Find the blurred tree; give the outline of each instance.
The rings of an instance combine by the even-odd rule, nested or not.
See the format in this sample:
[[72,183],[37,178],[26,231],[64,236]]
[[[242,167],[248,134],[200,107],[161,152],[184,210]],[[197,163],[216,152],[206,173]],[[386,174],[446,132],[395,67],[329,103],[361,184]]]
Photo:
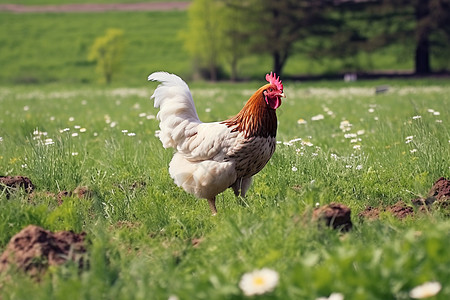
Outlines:
[[448,49],[450,38],[450,0],[339,0],[335,3],[343,10],[348,11],[351,19],[358,19],[365,22],[360,22],[359,34],[365,38],[366,42],[360,48],[368,51],[393,44],[410,44],[414,50],[413,54],[414,58],[414,69],[416,74],[426,74],[431,72],[431,64],[430,59],[433,54],[437,54],[443,49]]
[[99,37],[95,40],[91,48],[88,56],[88,60],[97,62],[97,72],[104,76],[105,81],[109,84],[112,80],[113,75],[120,69],[123,54],[124,46],[124,34],[122,30],[116,29],[108,29],[105,36]]
[[[331,17],[331,12],[333,1],[329,0],[319,0],[315,1],[305,0],[281,0],[277,1],[267,0],[249,0],[245,1],[241,1],[241,5],[236,7],[245,13],[245,19],[249,25],[243,29],[249,37],[248,41],[253,51],[257,53],[267,53],[271,55],[273,59],[273,71],[281,75],[284,67],[288,59],[296,50],[295,46],[301,41],[309,37],[315,37],[328,38],[336,32],[338,19]],[[308,51],[306,44],[302,51]]]
[[213,81],[217,81],[219,67],[224,55],[224,28],[223,26],[224,14],[221,10],[225,7],[220,1],[210,0],[196,0],[189,6],[188,13],[188,25],[186,30],[180,33],[183,39],[185,47],[194,58],[195,66],[201,74],[203,68],[209,71],[209,79]]

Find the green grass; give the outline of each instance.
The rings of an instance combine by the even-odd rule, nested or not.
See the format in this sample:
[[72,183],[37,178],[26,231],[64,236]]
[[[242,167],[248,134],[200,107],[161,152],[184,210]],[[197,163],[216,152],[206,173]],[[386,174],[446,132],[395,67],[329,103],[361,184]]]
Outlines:
[[[189,77],[192,73],[192,59],[183,46],[183,41],[179,38],[180,32],[187,25],[187,11],[173,11],[171,12],[119,12],[97,13],[54,13],[42,14],[36,13],[22,14],[0,13],[0,26],[9,29],[0,31],[0,64],[2,68],[0,75],[0,84],[33,84],[57,82],[68,84],[78,83],[97,84],[101,78],[95,71],[95,63],[87,60],[89,50],[97,37],[104,35],[107,29],[114,28],[123,30],[126,43],[122,67],[113,78],[113,83],[128,86],[142,85],[150,72],[157,70],[165,70]],[[405,49],[403,45],[395,45],[370,54],[362,53],[355,58],[358,62],[357,70],[371,71],[376,70],[413,70],[413,52]],[[292,76],[301,75],[337,74],[343,70],[343,60],[324,58],[320,60],[312,60],[301,53],[296,53],[288,60],[283,74]],[[272,58],[267,55],[255,55],[242,58],[239,64],[239,75],[243,78],[251,78],[256,79],[272,69]]]
[[95,71],[95,63],[87,60],[89,50],[96,38],[104,35],[108,28],[123,29],[125,38],[125,52],[121,71],[113,78],[115,82],[128,85],[145,83],[148,74],[154,70],[164,69],[181,74],[188,74],[190,70],[190,60],[188,54],[182,50],[182,41],[176,38],[186,19],[186,12],[173,12],[119,12],[97,13],[51,14],[16,14],[0,13],[0,26],[9,26],[9,31],[0,31],[0,41],[2,45],[0,52],[0,62],[2,69],[0,76],[0,82],[4,84],[17,83],[47,83],[52,82],[75,83],[97,83],[101,77]]
[[[448,299],[450,295],[449,276],[450,221],[443,210],[398,220],[384,213],[378,221],[360,222],[357,214],[369,205],[386,205],[409,200],[426,194],[435,180],[442,176],[450,178],[450,125],[450,92],[447,80],[342,83],[318,82],[313,84],[285,82],[286,99],[278,111],[279,123],[278,139],[280,143],[271,161],[256,177],[246,200],[250,207],[242,207],[229,190],[217,197],[218,215],[212,218],[206,201],[196,199],[175,186],[167,171],[173,150],[163,149],[155,133],[159,124],[153,117],[157,112],[148,99],[156,84],[129,88],[74,85],[6,86],[0,89],[0,174],[29,176],[36,186],[36,196],[31,200],[19,193],[8,199],[0,195],[0,251],[4,248],[11,237],[26,225],[35,224],[50,230],[87,231],[89,266],[80,272],[73,264],[52,268],[38,284],[19,272],[2,279],[2,299],[167,299],[171,294],[183,299],[245,299],[238,286],[241,275],[254,269],[266,267],[276,270],[280,276],[280,283],[273,292],[258,297],[262,299],[313,299],[335,292],[343,293],[346,299],[409,299],[408,292],[414,287],[427,281],[440,281],[444,287],[434,299]],[[194,83],[192,89],[200,118],[206,122],[224,119],[237,112],[252,92],[261,85],[263,81],[241,84]],[[316,203],[323,205],[335,201],[351,206],[354,229],[347,234],[321,229],[309,221],[309,215]],[[95,194],[89,199],[66,198],[61,206],[47,193],[73,189],[81,185],[88,186]],[[374,95],[375,86],[388,83],[391,88],[386,94]],[[353,125],[343,133],[342,120]],[[192,240],[201,238],[202,242],[196,247],[192,247]],[[45,145],[45,139],[52,139],[53,144]],[[305,119],[307,124],[297,124],[299,119]],[[406,143],[407,136],[413,136],[412,142]],[[303,141],[288,143],[298,137]],[[440,112],[436,116],[429,109]]]

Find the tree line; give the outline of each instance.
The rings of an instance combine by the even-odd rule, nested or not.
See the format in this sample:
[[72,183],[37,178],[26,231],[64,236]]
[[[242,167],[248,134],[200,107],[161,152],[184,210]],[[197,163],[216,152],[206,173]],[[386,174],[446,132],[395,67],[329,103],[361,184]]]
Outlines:
[[352,58],[360,52],[370,53],[387,46],[398,44],[407,46],[414,61],[414,73],[419,74],[428,74],[432,72],[430,61],[431,57],[444,61],[443,68],[447,68],[450,45],[450,0],[266,0],[194,0],[189,8],[187,28],[182,34],[186,48],[192,56],[198,72],[212,80],[216,80],[221,69],[225,64],[230,70],[231,80],[238,78],[238,68],[240,61],[248,55],[257,54],[268,54],[272,57],[274,73],[281,74],[289,58],[296,53],[301,53],[310,59],[320,59],[324,57],[339,58],[349,67],[353,65]]

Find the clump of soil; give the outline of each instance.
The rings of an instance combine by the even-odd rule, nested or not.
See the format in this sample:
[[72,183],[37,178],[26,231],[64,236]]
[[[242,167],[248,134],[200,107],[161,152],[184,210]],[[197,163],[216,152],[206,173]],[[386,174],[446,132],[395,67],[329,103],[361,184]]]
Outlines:
[[64,231],[53,233],[40,227],[33,225],[29,225],[11,238],[4,252],[0,257],[0,272],[6,271],[13,266],[24,271],[33,277],[37,277],[45,272],[49,266],[61,265],[69,260],[74,261],[81,267],[83,266],[83,255],[86,251],[85,244],[85,233],[77,234],[71,231]]
[[428,194],[426,198],[418,198],[411,200],[414,205],[419,206],[427,207],[428,210],[432,206],[438,206],[446,208],[450,206],[450,181],[443,177],[441,177],[434,183]]
[[0,176],[0,190],[4,190],[7,198],[9,198],[12,193],[21,189],[22,189],[27,193],[29,194],[33,192],[34,188],[34,186],[31,181],[28,177],[20,176]]
[[56,195],[56,199],[58,203],[58,205],[62,205],[63,201],[63,198],[66,197],[76,196],[80,199],[84,198],[88,198],[92,197],[92,191],[87,188],[88,187],[82,186],[80,186],[76,188],[75,187],[74,191],[64,191],[66,190],[61,191]]
[[352,227],[351,216],[351,212],[350,208],[342,204],[338,203],[331,203],[321,207],[316,208],[313,212],[312,219],[317,220],[324,222],[328,226],[344,231],[349,231]]
[[[413,199],[410,201],[421,211],[428,211],[438,207],[446,208],[450,207],[450,181],[443,177],[440,177],[433,185],[426,197]],[[402,219],[408,216],[414,216],[414,211],[413,207],[409,206],[402,201],[400,201],[393,205],[384,207],[383,206],[377,207],[368,206],[364,211],[360,212],[358,216],[363,219],[367,219],[371,220],[378,219],[381,212],[388,212],[397,218]]]

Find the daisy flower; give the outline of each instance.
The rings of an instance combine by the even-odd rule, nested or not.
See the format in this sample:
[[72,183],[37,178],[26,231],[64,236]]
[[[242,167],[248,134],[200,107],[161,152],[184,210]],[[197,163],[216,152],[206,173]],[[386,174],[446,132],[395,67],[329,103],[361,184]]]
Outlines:
[[317,300],[343,300],[344,298],[343,294],[339,293],[333,293],[328,297],[321,297],[315,299]]
[[239,283],[239,286],[246,296],[259,295],[272,291],[278,284],[279,276],[277,272],[271,269],[265,268],[253,271],[249,273],[245,273],[242,277]]
[[419,299],[431,297],[435,295],[440,291],[442,287],[440,283],[435,281],[436,282],[427,282],[412,289],[409,294],[410,297],[415,299]]

